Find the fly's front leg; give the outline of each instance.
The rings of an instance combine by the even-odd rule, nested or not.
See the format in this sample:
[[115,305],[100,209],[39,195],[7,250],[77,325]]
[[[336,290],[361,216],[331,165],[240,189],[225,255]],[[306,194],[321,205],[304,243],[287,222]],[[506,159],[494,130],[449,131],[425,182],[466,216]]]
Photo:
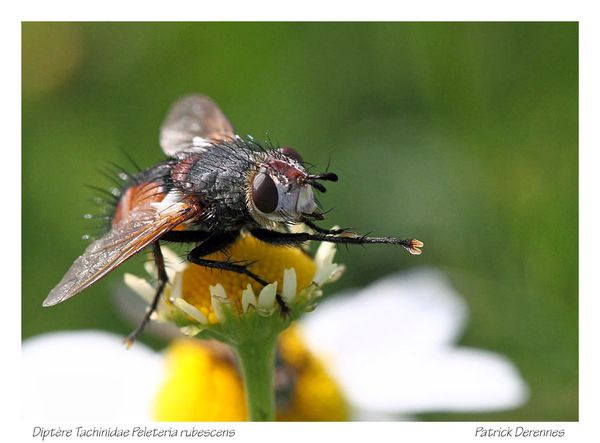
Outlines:
[[166,272],[163,255],[159,245],[159,241],[155,241],[152,245],[153,250],[153,255],[156,266],[158,279],[158,283],[154,297],[150,306],[148,307],[144,316],[134,331],[126,337],[125,344],[128,348],[134,343],[137,337],[143,330],[146,325],[149,321],[152,315],[156,310],[160,297],[168,281],[168,277]]
[[423,246],[422,242],[416,239],[411,238],[407,239],[401,239],[390,237],[375,237],[363,236],[345,231],[338,235],[325,234],[321,233],[285,233],[260,229],[254,229],[250,233],[260,240],[273,244],[292,246],[296,246],[310,240],[321,241],[343,244],[357,244],[361,245],[368,244],[384,244],[397,245],[401,246],[414,255],[418,255],[422,252],[419,248]]
[[335,235],[339,235],[348,232],[351,228],[329,229],[325,229],[320,227],[311,221],[309,220],[304,220],[304,223],[312,229],[317,232],[322,234]]
[[[263,286],[270,284],[254,273],[248,270],[247,266],[229,262],[203,258],[207,255],[223,250],[237,239],[238,233],[225,233],[210,237],[210,238],[190,251],[187,258],[191,263],[210,268],[233,272],[247,276]],[[276,293],[276,300],[280,308],[282,315],[287,316],[291,311],[279,293]]]

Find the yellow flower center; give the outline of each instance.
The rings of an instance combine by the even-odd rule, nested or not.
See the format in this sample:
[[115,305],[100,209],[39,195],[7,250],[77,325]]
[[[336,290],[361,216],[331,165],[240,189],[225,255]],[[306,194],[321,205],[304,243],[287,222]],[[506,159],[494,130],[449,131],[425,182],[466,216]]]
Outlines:
[[243,421],[246,416],[246,409],[242,383],[232,362],[232,357],[223,356],[216,350],[197,340],[177,340],[169,348],[167,354],[167,377],[157,396],[155,406],[155,418],[160,421]]
[[297,378],[290,407],[283,411],[278,411],[277,419],[281,421],[344,421],[349,419],[349,410],[341,391],[335,380],[331,378],[325,367],[305,346],[296,328],[292,327],[282,333],[280,337],[280,350],[283,361],[295,368]]
[[[311,284],[316,268],[312,258],[299,248],[271,245],[260,241],[250,235],[246,234],[241,236],[233,245],[224,252],[217,252],[204,257],[210,260],[249,263],[247,269],[269,283],[277,281],[279,292],[283,286],[283,270],[291,267],[295,269],[297,280],[297,291]],[[182,298],[202,312],[211,324],[218,322],[212,307],[209,286],[221,284],[237,312],[242,312],[241,297],[242,291],[250,284],[257,295],[262,288],[260,284],[245,275],[229,271],[217,270],[194,264],[190,264],[183,273]]]
[[[247,416],[242,382],[232,354],[222,345],[192,339],[175,341],[167,350],[167,377],[156,398],[155,409],[155,418],[160,421],[245,421]],[[286,409],[277,411],[277,420],[286,421],[342,421],[348,419],[348,408],[340,389],[322,364],[306,349],[296,329],[292,327],[281,335],[279,348],[283,362],[295,373],[296,377],[289,404]]]

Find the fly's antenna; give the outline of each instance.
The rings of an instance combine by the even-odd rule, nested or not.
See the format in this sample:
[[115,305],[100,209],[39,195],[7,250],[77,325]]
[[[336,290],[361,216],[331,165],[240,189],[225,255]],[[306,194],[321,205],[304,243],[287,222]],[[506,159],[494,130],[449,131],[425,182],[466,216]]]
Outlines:
[[306,179],[315,180],[319,180],[337,182],[338,180],[338,175],[332,172],[327,172],[325,173],[312,175],[308,175]]
[[310,184],[316,189],[321,192],[326,192],[326,187],[317,181],[325,181],[338,182],[338,175],[332,172],[327,172],[321,174],[307,175],[304,180]]

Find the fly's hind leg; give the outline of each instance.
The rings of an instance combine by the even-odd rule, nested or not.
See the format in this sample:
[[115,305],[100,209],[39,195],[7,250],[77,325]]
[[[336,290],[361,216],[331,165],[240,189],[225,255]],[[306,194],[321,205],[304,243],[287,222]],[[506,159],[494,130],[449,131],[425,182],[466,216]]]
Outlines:
[[154,297],[150,306],[148,307],[144,316],[134,331],[125,338],[125,345],[129,348],[135,341],[137,337],[143,330],[149,321],[152,315],[156,310],[161,295],[168,281],[168,277],[166,272],[163,255],[158,241],[155,241],[152,245],[153,250],[152,251],[157,270],[158,278],[158,283]]
[[[233,272],[247,276],[263,286],[270,284],[254,273],[248,270],[246,265],[224,261],[213,260],[202,258],[207,255],[224,249],[235,241],[239,237],[237,233],[225,233],[211,237],[190,251],[187,258],[191,263],[210,268]],[[280,294],[276,292],[276,299],[282,315],[287,317],[290,313],[290,309],[285,302]]]

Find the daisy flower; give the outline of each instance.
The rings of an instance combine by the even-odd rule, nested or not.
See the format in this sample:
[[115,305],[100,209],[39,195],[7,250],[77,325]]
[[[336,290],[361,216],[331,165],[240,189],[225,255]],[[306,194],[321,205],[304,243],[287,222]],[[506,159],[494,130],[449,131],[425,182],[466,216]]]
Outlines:
[[[169,281],[156,309],[156,319],[177,324],[183,333],[194,337],[217,340],[230,346],[236,355],[243,376],[249,419],[254,420],[274,420],[273,368],[278,337],[295,320],[305,313],[313,310],[322,293],[321,286],[340,277],[344,267],[333,263],[335,247],[332,243],[322,243],[313,259],[304,249],[270,245],[260,241],[249,234],[242,234],[239,240],[226,250],[209,255],[205,259],[221,262],[245,263],[245,269],[269,283],[263,286],[248,275],[242,273],[222,272],[183,261],[167,248],[162,249]],[[151,282],[127,273],[124,282],[150,304],[155,291]],[[156,269],[151,262],[146,267],[150,276],[156,276]]]
[[[517,369],[506,357],[488,351],[455,345],[467,323],[467,306],[441,273],[429,268],[387,277],[363,289],[340,294],[320,303],[318,308],[280,336],[274,375],[278,420],[396,420],[427,412],[484,412],[510,409],[522,405],[528,397],[528,389]],[[214,341],[191,339],[176,340],[163,352],[154,352],[139,342],[128,352],[123,351],[119,337],[103,332],[78,331],[49,334],[27,340],[23,346],[24,413],[30,419],[116,419],[143,418],[167,421],[208,421],[245,420],[248,416],[241,373],[230,349]]]

